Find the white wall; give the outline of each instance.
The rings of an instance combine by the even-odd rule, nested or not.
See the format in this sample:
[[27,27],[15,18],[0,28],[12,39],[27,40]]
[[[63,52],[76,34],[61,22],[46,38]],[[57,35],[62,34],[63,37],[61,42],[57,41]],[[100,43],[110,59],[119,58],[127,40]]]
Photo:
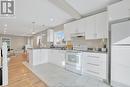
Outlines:
[[[27,38],[26,37],[16,36],[7,35],[4,37],[9,37],[11,40],[11,49],[22,49],[23,46],[27,44]],[[2,40],[0,39],[0,46],[0,48],[2,44]],[[0,37],[1,39],[2,37],[2,35],[0,35]]]
[[27,41],[25,37],[11,37],[11,48],[14,49],[22,49],[22,47],[26,44],[26,40]]

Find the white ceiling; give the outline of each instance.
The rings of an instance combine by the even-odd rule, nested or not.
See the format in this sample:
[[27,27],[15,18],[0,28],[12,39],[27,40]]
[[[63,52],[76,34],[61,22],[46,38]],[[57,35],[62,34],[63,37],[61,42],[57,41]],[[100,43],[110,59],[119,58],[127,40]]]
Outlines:
[[[73,8],[76,9],[80,14],[83,15],[83,16],[91,12],[98,10],[98,9],[102,9],[108,6],[107,6],[110,3],[117,1],[117,0],[66,0]],[[119,0],[118,0],[119,1]]]
[[[35,21],[36,23],[35,32],[38,32],[43,30],[47,28],[45,27],[53,27],[64,23],[71,19],[73,19],[72,14],[70,17],[69,13],[66,12],[56,6],[52,3],[47,0],[15,0],[15,8],[16,16],[12,18],[6,18],[0,17],[0,33],[3,33],[4,31],[5,26],[3,25],[7,24],[7,30],[6,34],[20,35],[21,36],[27,35],[31,35],[31,34],[33,30],[33,26],[32,22]],[[82,15],[84,15],[95,10],[103,8],[107,6],[107,4],[115,0],[66,0],[70,5]],[[51,18],[55,19],[53,20],[55,21],[50,21]],[[46,26],[43,28],[42,24]]]
[[[27,35],[32,33],[33,24],[31,23],[34,21],[36,22],[36,26],[35,31],[36,32],[42,31],[43,29],[42,25],[48,26],[50,27],[58,25],[63,23],[67,21],[66,20],[73,18],[66,13],[58,8],[47,0],[15,0],[15,5],[16,5],[15,9],[16,13],[16,17],[12,18],[6,18],[0,17],[0,33],[3,33],[4,28],[4,24],[5,24],[9,25],[7,26],[7,30],[6,34],[10,34],[21,35],[27,34]],[[54,18],[54,21],[52,22],[51,23],[50,18]]]

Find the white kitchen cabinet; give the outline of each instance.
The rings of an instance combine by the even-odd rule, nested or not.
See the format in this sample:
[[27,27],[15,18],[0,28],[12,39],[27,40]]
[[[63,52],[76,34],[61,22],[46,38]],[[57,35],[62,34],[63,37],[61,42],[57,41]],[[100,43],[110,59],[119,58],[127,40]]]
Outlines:
[[28,49],[29,57],[29,64],[33,65],[37,65],[47,63],[48,61],[48,50],[46,49],[30,49],[29,51]]
[[57,51],[59,50],[52,50],[50,49],[48,58],[49,62],[49,63],[56,64],[57,62]]
[[65,51],[63,50],[50,50],[49,59],[49,63],[51,63],[64,68],[65,66]]
[[71,39],[71,32],[72,28],[70,27],[72,27],[70,23],[67,24],[66,25],[65,23],[64,28],[65,40],[68,41],[72,40]]
[[102,53],[86,53],[86,57],[83,58],[84,62],[83,60],[83,73],[85,74],[89,74],[95,76],[96,76],[102,79],[106,79],[106,61],[107,55]]
[[87,17],[80,20],[75,21],[70,23],[65,24],[64,27],[65,37],[66,41],[71,40],[71,34],[78,33],[85,33],[85,39],[87,40],[92,39],[96,39],[107,38],[108,36],[108,19],[107,15],[108,16],[107,12],[103,12],[92,16]]
[[96,14],[96,15],[85,18],[84,22],[85,21],[84,27],[85,26],[86,26],[85,29],[85,38],[86,40],[91,39],[97,39],[108,38],[108,23],[107,12],[101,12],[103,13]]
[[105,79],[107,78],[107,54],[99,54],[100,58],[100,65],[99,63],[100,67],[99,73],[100,71],[99,76],[100,78]]
[[87,74],[87,52],[83,52],[82,64],[82,68],[83,74]]
[[65,66],[65,51],[61,50],[59,50],[58,54],[59,54],[58,58],[58,62],[57,65],[64,68]]
[[108,38],[108,16],[107,12],[103,12],[96,15],[96,34],[97,36],[96,37],[97,39]]
[[70,27],[71,31],[70,29],[70,34],[78,33],[79,31],[79,29],[78,24],[79,26],[78,21],[75,21],[70,23],[71,29]]
[[54,40],[54,30],[50,29],[48,30],[47,31],[47,42],[53,42]]
[[110,21],[112,21],[125,18],[130,17],[130,0],[123,0],[119,2],[112,5],[108,6],[109,20]]
[[71,40],[71,35],[77,33],[84,33],[85,31],[84,20],[82,19],[80,20],[79,20],[69,23],[65,24],[64,26],[65,40],[67,41]]
[[85,28],[86,28],[85,31],[85,38],[88,39],[95,39],[97,35],[96,32],[96,16],[95,15],[93,16],[87,17],[85,20],[86,25],[87,24]]
[[41,48],[40,53],[41,64],[48,63],[48,57],[49,49],[42,49]]
[[84,23],[85,23],[84,19],[80,19],[82,20],[77,20],[76,23],[73,24],[77,27],[74,29],[76,31],[73,33],[85,33],[85,28]]
[[37,49],[33,50],[35,49],[31,50],[29,50],[29,63],[32,65],[36,65],[41,64],[38,62],[42,61],[38,58],[40,57],[39,54],[40,50],[39,49],[35,50]]

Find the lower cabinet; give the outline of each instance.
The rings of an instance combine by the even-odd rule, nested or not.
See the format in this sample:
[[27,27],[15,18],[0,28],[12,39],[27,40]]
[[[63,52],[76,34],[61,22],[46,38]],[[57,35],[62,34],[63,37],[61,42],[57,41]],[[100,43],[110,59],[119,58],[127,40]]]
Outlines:
[[29,63],[32,65],[37,65],[45,63],[48,63],[48,49],[31,49],[33,50],[28,50],[29,52],[28,51],[29,55]]
[[103,79],[106,79],[106,73],[107,75],[106,70],[106,61],[107,55],[102,53],[86,53],[86,57],[83,58],[83,72],[84,74],[88,74],[96,76]]
[[49,63],[51,63],[64,68],[65,66],[65,51],[63,50],[50,50],[49,53],[49,58],[48,56]]
[[[103,79],[106,79],[106,62],[107,54],[103,53],[95,53],[83,52],[83,56],[81,60],[82,62],[82,66],[83,74],[93,75],[99,77]],[[33,65],[37,65],[47,63],[55,64],[56,65],[63,68],[65,67],[65,57],[66,51],[64,50],[43,49],[35,49],[27,51],[29,52],[29,63]]]

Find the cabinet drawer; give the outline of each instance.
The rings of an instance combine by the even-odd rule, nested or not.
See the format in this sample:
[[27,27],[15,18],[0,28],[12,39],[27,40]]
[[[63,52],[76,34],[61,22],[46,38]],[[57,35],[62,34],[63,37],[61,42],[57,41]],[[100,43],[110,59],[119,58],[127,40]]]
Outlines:
[[92,73],[99,74],[99,65],[94,64],[96,65],[89,63],[87,65],[87,69],[88,73]]
[[92,58],[100,58],[100,54],[98,53],[87,53],[87,57]]
[[90,63],[98,65],[100,64],[100,60],[97,58],[88,58],[87,61],[87,63]]

